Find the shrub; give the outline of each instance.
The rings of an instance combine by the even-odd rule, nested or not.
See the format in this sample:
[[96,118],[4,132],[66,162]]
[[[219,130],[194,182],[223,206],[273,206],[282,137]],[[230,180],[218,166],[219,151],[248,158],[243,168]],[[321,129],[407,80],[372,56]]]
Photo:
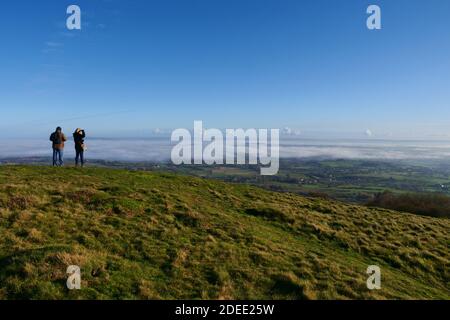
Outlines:
[[440,193],[419,193],[395,194],[386,190],[385,192],[376,194],[372,200],[368,202],[367,206],[378,207],[411,213],[420,215],[444,218],[450,218],[450,197]]

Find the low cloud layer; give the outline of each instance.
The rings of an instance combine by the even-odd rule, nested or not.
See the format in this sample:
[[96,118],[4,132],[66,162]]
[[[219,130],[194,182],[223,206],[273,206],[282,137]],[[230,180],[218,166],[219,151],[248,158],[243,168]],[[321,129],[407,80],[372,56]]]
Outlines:
[[[313,158],[317,157],[335,159],[399,159],[450,159],[450,142],[408,141],[374,141],[370,140],[364,141],[359,140],[349,141],[311,140],[297,139],[282,139],[280,153],[282,158]],[[96,159],[126,161],[164,161],[170,159],[170,153],[173,145],[168,138],[162,138],[146,139],[91,139],[87,140],[88,149],[85,155],[91,159]],[[0,158],[27,157],[51,156],[51,143],[44,140],[16,139],[0,140]],[[73,158],[75,154],[72,141],[68,141],[65,152],[65,158]]]

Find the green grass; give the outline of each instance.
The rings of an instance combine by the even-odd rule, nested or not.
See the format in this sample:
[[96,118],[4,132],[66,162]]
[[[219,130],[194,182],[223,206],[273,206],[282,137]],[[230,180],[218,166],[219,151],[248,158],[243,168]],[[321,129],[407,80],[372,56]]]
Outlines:
[[[161,172],[149,172],[91,168],[86,169],[13,166],[1,166],[0,174],[0,299],[450,299],[449,268],[450,220],[425,217],[319,199],[306,198],[288,193],[275,193],[254,187]],[[366,267],[373,264],[380,265],[382,272],[382,290],[371,291],[366,288]],[[80,265],[82,273],[82,290],[70,291],[65,286],[67,265]]]

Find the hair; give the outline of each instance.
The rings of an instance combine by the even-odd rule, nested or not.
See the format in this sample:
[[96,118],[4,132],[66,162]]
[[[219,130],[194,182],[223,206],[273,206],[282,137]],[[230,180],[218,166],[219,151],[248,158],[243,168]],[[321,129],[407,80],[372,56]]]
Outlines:
[[61,127],[57,127],[56,130],[56,132],[61,132],[62,130],[62,128]]

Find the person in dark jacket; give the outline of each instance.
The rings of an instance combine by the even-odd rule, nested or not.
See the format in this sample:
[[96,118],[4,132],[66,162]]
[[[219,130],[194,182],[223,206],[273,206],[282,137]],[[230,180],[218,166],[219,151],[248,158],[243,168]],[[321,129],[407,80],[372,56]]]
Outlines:
[[85,147],[84,140],[86,136],[85,131],[82,129],[78,128],[73,134],[73,139],[74,137],[76,155],[75,162],[76,166],[78,166],[80,162],[82,168],[84,165],[84,155]]
[[63,166],[64,164],[63,158],[64,144],[67,140],[66,137],[62,131],[62,127],[57,127],[55,132],[51,134],[50,139],[51,142],[52,140],[53,158],[53,166]]

